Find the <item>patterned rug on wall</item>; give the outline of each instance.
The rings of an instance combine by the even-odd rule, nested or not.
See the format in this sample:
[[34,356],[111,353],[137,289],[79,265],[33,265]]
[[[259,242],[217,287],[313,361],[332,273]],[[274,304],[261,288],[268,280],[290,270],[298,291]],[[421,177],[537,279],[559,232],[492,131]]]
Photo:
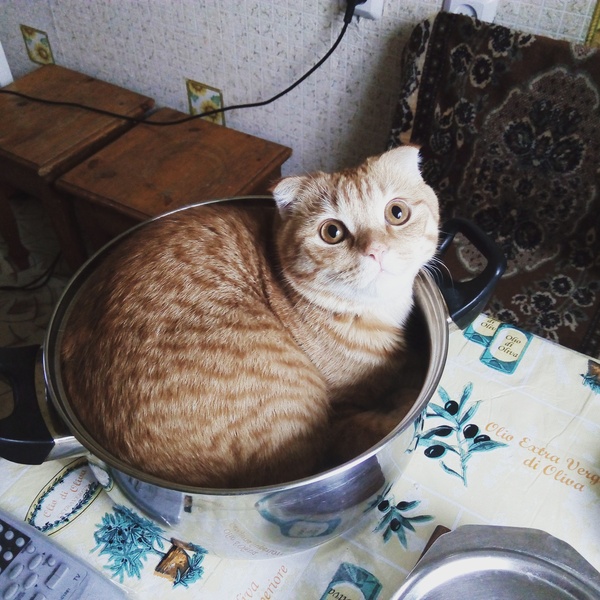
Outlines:
[[[501,246],[508,260],[508,269],[488,305],[485,312],[537,334],[593,356],[600,357],[600,200],[598,191],[600,156],[600,51],[481,22],[462,15],[440,13],[433,19],[424,21],[415,28],[402,56],[402,90],[391,134],[390,146],[411,143],[422,147],[424,177],[439,195],[443,217],[459,216],[474,220]],[[450,261],[472,274],[480,267],[481,259],[465,241],[458,243]]]

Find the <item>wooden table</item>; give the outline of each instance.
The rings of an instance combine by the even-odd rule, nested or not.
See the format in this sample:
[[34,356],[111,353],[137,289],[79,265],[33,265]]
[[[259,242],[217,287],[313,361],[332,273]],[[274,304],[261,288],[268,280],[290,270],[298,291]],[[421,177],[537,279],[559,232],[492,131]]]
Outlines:
[[[167,126],[138,125],[58,179],[56,183],[57,189],[71,196],[77,217],[90,249],[95,250],[115,236],[137,223],[183,206],[205,200],[266,193],[270,185],[281,176],[281,165],[291,156],[291,150],[284,146],[199,119],[180,124]],[[157,112],[148,120],[162,122],[180,119],[188,115],[165,107]]]
[[[85,256],[70,207],[52,186],[52,182],[66,171],[117,137],[133,125],[125,121],[78,108],[44,104],[0,93],[0,233],[9,245],[9,258],[15,258],[18,267],[27,262],[27,251],[20,242],[16,225],[10,211],[9,198],[16,188],[41,199],[55,230],[65,259],[73,269],[80,265]],[[45,65],[4,88],[39,98],[79,103],[129,116],[142,117],[155,102],[150,98],[57,65]]]

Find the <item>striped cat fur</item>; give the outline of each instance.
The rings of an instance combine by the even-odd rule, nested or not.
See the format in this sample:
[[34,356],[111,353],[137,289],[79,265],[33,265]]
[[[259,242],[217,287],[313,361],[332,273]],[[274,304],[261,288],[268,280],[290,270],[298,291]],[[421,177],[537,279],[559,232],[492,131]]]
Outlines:
[[404,326],[413,305],[413,283],[418,271],[434,257],[438,239],[438,201],[420,175],[418,148],[401,147],[367,160],[362,166],[334,174],[316,173],[282,179],[273,189],[276,209],[228,202],[193,207],[148,223],[121,241],[91,276],[68,321],[61,345],[61,371],[69,401],[93,438],[125,463],[169,482],[208,488],[250,487],[296,480],[362,452],[395,427],[408,407],[389,404],[391,390],[402,383],[401,371],[407,353]]

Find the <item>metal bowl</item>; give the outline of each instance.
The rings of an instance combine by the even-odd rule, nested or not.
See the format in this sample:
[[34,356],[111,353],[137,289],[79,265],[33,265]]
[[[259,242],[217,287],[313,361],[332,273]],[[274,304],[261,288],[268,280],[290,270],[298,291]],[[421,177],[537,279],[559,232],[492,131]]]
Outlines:
[[598,600],[600,596],[600,574],[570,545],[543,531],[529,528],[471,525],[465,525],[452,532],[443,534],[422,557],[392,600],[525,600]]

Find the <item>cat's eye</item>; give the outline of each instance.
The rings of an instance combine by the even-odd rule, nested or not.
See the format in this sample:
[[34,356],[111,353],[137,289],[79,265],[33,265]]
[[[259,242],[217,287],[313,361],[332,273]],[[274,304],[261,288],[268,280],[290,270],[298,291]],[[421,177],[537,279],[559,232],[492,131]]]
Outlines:
[[340,221],[333,219],[329,219],[321,224],[319,232],[322,239],[329,244],[339,244],[346,236],[346,230],[344,225]]
[[388,223],[394,226],[397,226],[406,223],[410,217],[410,209],[408,205],[405,201],[398,199],[394,199],[388,203],[385,209],[385,218]]

